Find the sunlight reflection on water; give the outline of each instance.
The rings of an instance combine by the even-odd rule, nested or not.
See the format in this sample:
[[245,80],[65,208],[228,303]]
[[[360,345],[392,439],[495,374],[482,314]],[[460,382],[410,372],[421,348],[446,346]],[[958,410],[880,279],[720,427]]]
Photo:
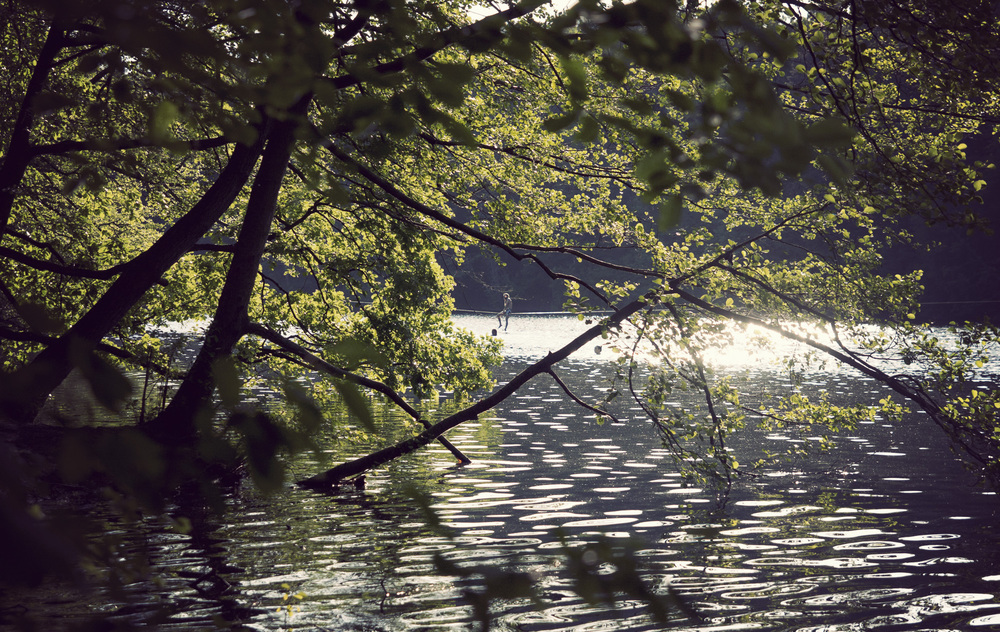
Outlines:
[[[507,330],[498,329],[494,317],[458,314],[454,319],[457,325],[479,335],[500,337],[504,344],[504,356],[508,358],[536,358],[558,349],[586,331],[593,324],[573,317],[518,315],[514,314]],[[706,349],[702,359],[715,368],[740,368],[764,365],[773,365],[793,354],[803,352],[805,345],[785,338],[757,326],[742,326],[733,324],[724,328],[719,347]],[[618,356],[613,350],[616,344],[628,350],[634,342],[634,338],[603,338],[599,336],[571,355],[574,359],[612,359]],[[818,327],[806,328],[799,326],[792,329],[798,333],[828,344],[833,342],[831,334]],[[648,346],[640,346],[640,357],[648,360],[652,359]],[[821,366],[827,370],[836,370],[832,363],[818,364],[814,361],[817,367]],[[636,332],[633,327],[627,326],[622,330],[633,337]]]

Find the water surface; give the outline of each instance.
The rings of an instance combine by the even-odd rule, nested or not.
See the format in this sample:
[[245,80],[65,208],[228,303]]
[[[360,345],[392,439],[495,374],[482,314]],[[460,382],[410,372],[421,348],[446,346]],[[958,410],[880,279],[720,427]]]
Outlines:
[[[259,630],[469,630],[475,627],[462,591],[478,589],[476,577],[461,582],[434,572],[435,553],[464,565],[531,572],[536,579],[541,605],[515,600],[494,603],[494,630],[658,630],[639,603],[625,601],[616,609],[587,606],[573,593],[559,549],[560,534],[576,546],[602,539],[634,547],[645,582],[661,594],[672,588],[703,620],[678,619],[681,630],[1000,630],[1000,557],[997,546],[997,495],[977,486],[950,451],[941,434],[924,416],[912,414],[899,424],[877,421],[835,437],[832,450],[766,467],[740,483],[725,497],[686,481],[637,406],[623,405],[621,424],[600,423],[570,400],[551,378],[542,375],[494,411],[449,433],[449,439],[474,460],[460,468],[450,453],[436,444],[369,474],[367,488],[324,496],[290,487],[268,498],[247,489],[231,497],[226,515],[195,517],[192,534],[178,535],[154,520],[129,545],[152,553],[156,582],[137,578],[119,597],[47,603],[45,609],[60,622],[100,608],[130,622],[144,622],[155,613],[165,618],[160,627],[185,629],[222,620]],[[508,359],[496,375],[500,383],[585,325],[565,319],[514,318],[505,337]],[[805,387],[826,390],[840,401],[875,402],[886,393],[873,381],[830,370],[807,374]],[[566,363],[559,375],[581,395],[606,384],[608,352],[587,347]],[[807,434],[748,432],[735,444],[739,461],[750,462],[762,449],[809,445],[818,439]],[[792,388],[781,371],[763,361],[734,359],[721,369],[751,387],[758,382]],[[411,490],[423,494],[447,529],[447,533],[430,528]],[[307,455],[291,465],[297,476],[309,475],[328,465]],[[489,318],[467,317],[462,323],[485,334],[492,328]],[[340,447],[326,455],[332,463],[362,452]],[[386,429],[401,423],[397,414],[379,408]],[[430,417],[444,415],[451,403],[444,399]]]

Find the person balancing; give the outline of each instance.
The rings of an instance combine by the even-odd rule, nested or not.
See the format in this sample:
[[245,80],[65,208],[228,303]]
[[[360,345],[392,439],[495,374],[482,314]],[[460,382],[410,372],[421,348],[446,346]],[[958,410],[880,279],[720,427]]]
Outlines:
[[497,314],[498,320],[498,325],[504,325],[504,330],[506,331],[512,307],[512,302],[509,293],[503,293],[503,301],[504,299],[503,309]]

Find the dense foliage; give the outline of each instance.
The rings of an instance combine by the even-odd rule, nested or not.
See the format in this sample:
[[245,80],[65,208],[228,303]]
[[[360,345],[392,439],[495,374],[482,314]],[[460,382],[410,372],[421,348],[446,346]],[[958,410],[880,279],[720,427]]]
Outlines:
[[[969,139],[994,132],[997,120],[997,24],[974,3],[943,15],[929,4],[754,2],[680,6],[657,0],[603,5],[585,0],[554,16],[541,0],[524,0],[479,20],[464,1],[215,0],[204,2],[6,2],[0,22],[4,158],[0,171],[0,353],[11,436],[33,436],[45,401],[75,367],[100,402],[116,410],[132,397],[123,369],[180,381],[168,405],[142,401],[139,429],[73,445],[95,453],[73,464],[76,475],[102,471],[141,502],[155,504],[204,465],[230,465],[243,452],[261,484],[280,482],[279,450],[301,448],[320,420],[316,400],[341,397],[363,421],[367,411],[359,386],[392,398],[427,429],[372,458],[319,474],[306,483],[324,487],[431,441],[491,406],[595,336],[615,337],[622,353],[611,394],[577,394],[585,406],[627,392],[655,421],[680,462],[728,484],[741,468],[726,449],[726,439],[750,420],[838,427],[876,414],[784,392],[753,410],[729,384],[713,379],[702,352],[725,341],[725,324],[760,326],[886,383],[901,397],[883,402],[890,414],[906,401],[925,410],[989,478],[1000,475],[996,379],[980,372],[999,340],[991,326],[964,327],[959,348],[948,348],[917,324],[921,272],[884,273],[884,252],[913,241],[909,223],[915,216],[943,227],[983,228],[976,208],[990,165],[969,157]],[[593,327],[588,334],[450,418],[423,420],[407,400],[442,388],[468,394],[487,385],[500,347],[452,325],[452,280],[443,265],[460,265],[466,253],[537,264]],[[276,380],[299,414],[290,422],[240,405],[242,382]],[[176,367],[156,327],[194,320],[209,322],[192,367]],[[12,473],[4,512],[27,526],[25,482]],[[674,410],[666,394],[681,386],[705,393],[705,410]],[[294,379],[308,370],[325,376],[306,394]],[[640,384],[636,356],[661,355]],[[139,456],[109,466],[125,450]],[[906,359],[899,370],[884,357]]]

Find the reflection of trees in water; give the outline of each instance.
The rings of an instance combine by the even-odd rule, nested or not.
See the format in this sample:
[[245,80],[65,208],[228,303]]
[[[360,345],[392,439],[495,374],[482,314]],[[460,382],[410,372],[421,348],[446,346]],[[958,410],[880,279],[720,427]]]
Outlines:
[[240,589],[240,579],[245,577],[245,569],[229,562],[235,543],[223,534],[221,517],[201,507],[190,507],[179,512],[189,521],[190,527],[186,534],[187,545],[178,559],[165,560],[165,571],[169,572],[179,562],[183,561],[183,565],[175,571],[198,596],[189,604],[172,594],[170,600],[175,606],[175,612],[185,614],[185,621],[192,610],[206,609],[204,624],[212,623],[216,616],[228,623],[245,622],[265,612],[259,601],[249,599]]

